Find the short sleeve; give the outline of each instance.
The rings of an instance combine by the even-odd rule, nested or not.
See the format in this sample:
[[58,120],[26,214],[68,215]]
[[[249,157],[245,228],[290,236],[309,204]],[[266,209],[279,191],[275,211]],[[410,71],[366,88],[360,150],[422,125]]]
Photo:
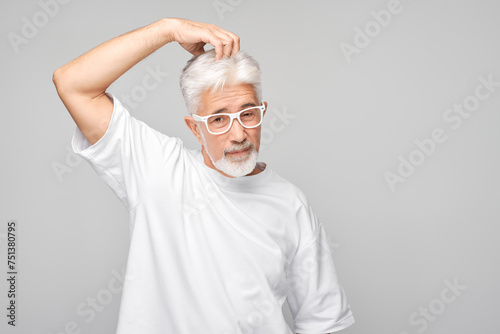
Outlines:
[[293,317],[295,326],[295,333],[306,334],[324,334],[341,330],[353,324],[354,320],[344,292],[339,282],[334,265],[332,254],[328,244],[326,235],[323,225],[318,222],[313,239],[297,252],[287,271],[288,294],[287,301]]
[[72,137],[71,143],[73,151],[85,159],[102,179],[113,191],[128,210],[133,209],[139,202],[142,187],[148,178],[154,178],[168,159],[174,159],[179,156],[182,146],[180,139],[167,136],[150,127],[143,122],[131,116],[116,97],[106,92],[108,97],[114,104],[112,116],[106,133],[92,146],[77,126]]

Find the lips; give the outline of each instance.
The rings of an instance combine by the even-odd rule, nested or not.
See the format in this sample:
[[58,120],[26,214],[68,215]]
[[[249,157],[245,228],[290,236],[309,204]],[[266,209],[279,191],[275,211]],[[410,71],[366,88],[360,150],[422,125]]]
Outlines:
[[248,148],[241,150],[229,152],[226,153],[228,154],[237,154],[246,152],[250,150],[250,147]]

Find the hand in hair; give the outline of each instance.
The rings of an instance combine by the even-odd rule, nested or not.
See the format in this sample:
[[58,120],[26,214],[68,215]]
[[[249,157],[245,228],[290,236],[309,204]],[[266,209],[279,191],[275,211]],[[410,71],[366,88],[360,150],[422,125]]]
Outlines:
[[240,42],[238,36],[213,24],[204,23],[175,18],[171,18],[169,21],[171,25],[171,35],[172,41],[178,42],[182,47],[193,55],[197,55],[205,52],[204,47],[206,44],[210,44],[214,46],[216,53],[215,59],[218,60],[225,56],[228,57],[237,54],[240,48]]

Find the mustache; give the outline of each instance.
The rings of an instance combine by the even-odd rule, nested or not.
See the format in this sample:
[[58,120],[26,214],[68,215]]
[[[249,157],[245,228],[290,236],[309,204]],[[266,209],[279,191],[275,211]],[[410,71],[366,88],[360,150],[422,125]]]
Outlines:
[[252,148],[250,149],[253,150],[255,149],[254,144],[250,142],[245,140],[244,142],[234,144],[230,147],[224,150],[224,157],[227,153],[231,153],[237,151],[243,150],[248,148]]

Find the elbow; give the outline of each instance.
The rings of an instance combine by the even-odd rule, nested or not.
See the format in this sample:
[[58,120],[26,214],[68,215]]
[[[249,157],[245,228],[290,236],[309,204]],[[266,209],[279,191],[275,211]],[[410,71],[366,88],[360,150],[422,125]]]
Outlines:
[[63,78],[63,71],[60,67],[53,72],[52,79],[53,83],[55,86],[57,91],[60,92],[61,88],[64,85],[62,84]]
[[67,76],[66,71],[67,73],[65,66],[63,66],[58,68],[53,72],[52,79],[52,80],[55,86],[58,87],[63,86],[66,81],[67,83]]
[[71,93],[72,92],[71,87],[71,81],[66,72],[64,67],[60,67],[53,72],[52,78],[53,84],[54,84],[57,91],[58,95],[62,98],[63,95],[67,95]]

